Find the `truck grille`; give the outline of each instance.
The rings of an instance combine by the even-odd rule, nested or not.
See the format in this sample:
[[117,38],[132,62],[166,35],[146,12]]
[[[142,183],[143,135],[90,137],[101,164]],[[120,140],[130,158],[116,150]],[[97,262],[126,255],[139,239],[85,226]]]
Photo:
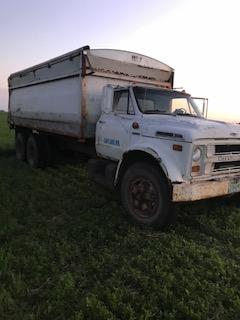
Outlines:
[[225,174],[234,173],[239,173],[240,171],[240,144],[229,144],[225,145],[223,144],[221,145],[215,145],[215,151],[214,153],[217,158],[217,162],[216,159],[213,164],[213,172],[221,174],[222,173],[227,173]]
[[214,170],[219,170],[217,171],[221,170],[232,169],[236,169],[240,168],[240,161],[232,161],[230,162],[219,162],[214,164]]
[[240,145],[216,145],[215,148],[215,152],[216,154],[227,153],[240,153]]

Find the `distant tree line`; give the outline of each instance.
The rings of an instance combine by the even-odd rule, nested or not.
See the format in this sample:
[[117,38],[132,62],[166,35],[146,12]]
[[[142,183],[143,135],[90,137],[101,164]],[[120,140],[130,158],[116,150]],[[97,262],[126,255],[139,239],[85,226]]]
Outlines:
[[[6,112],[6,110],[3,110],[6,109],[6,106],[0,105],[0,112]],[[4,109],[3,108],[4,108]]]

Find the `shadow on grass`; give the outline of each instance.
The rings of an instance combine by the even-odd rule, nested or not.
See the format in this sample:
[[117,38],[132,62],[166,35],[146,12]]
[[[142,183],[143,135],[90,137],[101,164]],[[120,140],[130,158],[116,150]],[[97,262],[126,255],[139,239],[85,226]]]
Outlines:
[[[50,166],[55,166],[62,165],[66,164],[66,165],[70,164],[87,163],[89,157],[84,154],[82,154],[78,152],[65,150],[63,151],[56,151],[54,150],[51,161]],[[0,146],[0,157],[8,158],[11,157],[11,158],[15,156],[15,152],[14,148],[1,148]]]
[[221,197],[206,199],[197,201],[190,203],[192,202],[181,204],[179,204],[179,208],[180,210],[189,211],[194,215],[205,214],[207,210],[208,211],[213,211],[220,207],[234,206],[239,207],[240,207],[239,202],[240,194],[234,194],[230,195]]
[[15,150],[13,149],[8,149],[0,148],[0,156],[3,157],[11,157],[15,155]]

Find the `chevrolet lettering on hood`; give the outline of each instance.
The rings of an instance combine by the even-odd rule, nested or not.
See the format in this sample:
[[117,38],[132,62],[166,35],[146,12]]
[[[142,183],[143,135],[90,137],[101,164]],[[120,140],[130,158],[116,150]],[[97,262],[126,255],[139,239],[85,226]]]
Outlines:
[[219,162],[223,162],[234,161],[234,157],[229,155],[220,155],[219,157],[218,155],[218,160]]

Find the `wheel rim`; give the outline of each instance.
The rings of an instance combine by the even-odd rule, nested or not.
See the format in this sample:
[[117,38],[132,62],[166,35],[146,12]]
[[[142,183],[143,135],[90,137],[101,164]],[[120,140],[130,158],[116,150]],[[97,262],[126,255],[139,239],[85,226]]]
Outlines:
[[154,216],[156,212],[159,205],[159,199],[157,190],[153,183],[151,181],[141,177],[141,178],[134,179],[130,185],[129,195],[130,197],[130,201],[135,214],[141,218],[150,218]]

